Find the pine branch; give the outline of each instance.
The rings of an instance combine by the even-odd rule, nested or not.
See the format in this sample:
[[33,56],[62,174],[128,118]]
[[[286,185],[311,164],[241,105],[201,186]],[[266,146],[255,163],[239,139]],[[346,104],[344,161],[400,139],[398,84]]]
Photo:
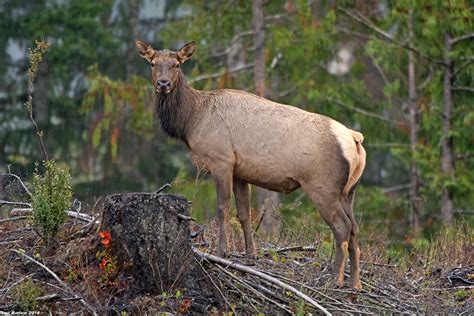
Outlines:
[[451,87],[451,90],[456,91],[457,91],[474,92],[474,87],[464,86],[455,86]]
[[465,59],[465,60],[460,66],[455,69],[452,75],[452,78],[454,78],[462,71],[467,68],[468,65],[474,62],[474,57],[470,57],[472,58]]
[[347,108],[355,112],[384,121],[395,125],[399,125],[401,123],[390,119],[379,114],[368,111],[360,108],[345,104],[339,100],[334,99],[327,97],[326,100],[328,101]]
[[242,66],[240,66],[230,70],[226,69],[220,71],[212,74],[210,74],[198,76],[189,80],[188,83],[192,83],[204,80],[210,79],[214,79],[220,77],[225,74],[230,74],[238,72],[245,70],[247,70],[253,67],[253,63],[249,64],[246,64]]
[[451,45],[455,45],[465,40],[468,40],[474,38],[474,33],[470,33],[454,38],[452,38],[450,42],[451,42]]
[[397,40],[387,32],[373,24],[370,20],[361,13],[355,10],[351,12],[339,6],[338,5],[338,9],[351,18],[360,23],[374,32],[380,36],[386,41],[390,42],[400,47],[404,48],[413,52],[425,59],[433,63],[441,65],[445,65],[442,60],[435,59],[432,57],[423,53],[418,49],[408,44],[403,43]]

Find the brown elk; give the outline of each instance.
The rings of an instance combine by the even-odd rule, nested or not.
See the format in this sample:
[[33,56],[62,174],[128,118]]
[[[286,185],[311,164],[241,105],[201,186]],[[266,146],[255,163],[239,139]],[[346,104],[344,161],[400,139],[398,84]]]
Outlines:
[[198,91],[187,85],[179,66],[191,57],[196,45],[193,41],[177,51],[163,50],[158,51],[142,40],[136,40],[135,44],[140,55],[151,64],[151,80],[156,92],[156,108],[163,130],[170,136],[181,139],[189,148],[193,162],[199,169],[209,171],[215,183],[217,194],[217,214],[219,229],[218,256],[228,256],[226,225],[232,191],[235,195],[238,217],[243,230],[247,255],[252,257],[256,255],[250,220],[250,184],[276,191],[288,193],[300,187],[307,193],[335,236],[336,250],[334,276],[338,285],[343,286],[345,261],[350,255],[350,286],[361,289],[359,277],[359,262],[360,252],[357,239],[358,228],[353,215],[353,201],[356,188],[365,166],[366,153],[361,144],[363,140],[362,134],[347,128],[338,122],[325,116],[307,112],[295,107],[279,104],[243,91],[228,89],[212,91]]

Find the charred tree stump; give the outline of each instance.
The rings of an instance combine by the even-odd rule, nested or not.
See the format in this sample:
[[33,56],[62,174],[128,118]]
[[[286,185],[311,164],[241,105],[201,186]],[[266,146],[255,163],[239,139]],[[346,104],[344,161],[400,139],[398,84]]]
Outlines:
[[117,261],[118,269],[127,280],[129,288],[135,293],[157,293],[182,286],[194,287],[196,268],[190,241],[188,201],[181,196],[149,193],[129,193],[109,195],[105,198],[104,205],[102,230],[110,231],[111,237],[111,251]]

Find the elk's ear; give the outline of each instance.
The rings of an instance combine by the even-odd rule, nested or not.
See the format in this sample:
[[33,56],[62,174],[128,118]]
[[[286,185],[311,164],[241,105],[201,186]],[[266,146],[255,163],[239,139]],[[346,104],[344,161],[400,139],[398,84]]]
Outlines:
[[139,39],[138,38],[135,42],[135,45],[141,57],[145,58],[148,62],[152,62],[151,61],[155,52],[151,45],[144,41]]
[[186,44],[178,50],[177,54],[178,56],[179,62],[182,63],[189,59],[192,55],[196,46],[196,44],[193,40],[192,42]]

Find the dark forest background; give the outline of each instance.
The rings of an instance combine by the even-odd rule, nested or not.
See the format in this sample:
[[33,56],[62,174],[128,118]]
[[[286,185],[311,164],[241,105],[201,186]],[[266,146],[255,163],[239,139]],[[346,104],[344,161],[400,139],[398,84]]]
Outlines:
[[[474,209],[474,48],[473,7],[471,1],[382,1],[362,1],[284,0],[263,2],[260,34],[264,41],[258,45],[251,1],[104,0],[100,1],[67,0],[42,0],[30,1],[4,0],[0,3],[0,173],[9,171],[29,180],[42,156],[24,105],[27,97],[28,47],[33,47],[36,39],[45,39],[51,46],[39,68],[34,91],[34,117],[44,133],[44,138],[50,157],[70,167],[76,199],[92,204],[97,197],[114,192],[155,190],[165,183],[173,181],[173,191],[184,195],[193,202],[193,216],[205,221],[214,215],[216,193],[208,175],[198,174],[191,163],[184,144],[163,135],[153,113],[153,94],[149,79],[150,67],[138,56],[134,44],[136,38],[147,40],[157,49],[166,48],[176,49],[192,40],[197,41],[197,48],[191,60],[183,66],[188,82],[198,89],[234,88],[255,92],[255,76],[264,78],[264,95],[272,100],[329,116],[364,134],[367,153],[367,166],[357,195],[356,216],[366,237],[374,232],[387,237],[396,250],[427,239],[443,227],[465,222],[472,229]],[[326,230],[301,190],[286,196],[279,196],[279,210],[284,228],[310,224]],[[264,68],[255,67],[259,55],[263,57]],[[0,198],[7,189],[0,185]]]

